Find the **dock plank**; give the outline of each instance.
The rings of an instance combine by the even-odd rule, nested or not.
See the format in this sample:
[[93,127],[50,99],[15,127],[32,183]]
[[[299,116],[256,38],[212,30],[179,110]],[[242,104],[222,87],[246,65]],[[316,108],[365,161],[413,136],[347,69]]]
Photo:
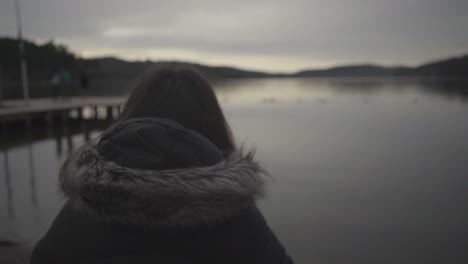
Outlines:
[[72,97],[65,99],[58,99],[46,98],[30,99],[28,105],[25,105],[23,100],[6,100],[1,102],[0,107],[0,119],[8,119],[17,116],[55,111],[61,111],[82,108],[86,106],[110,106],[123,105],[128,97],[124,96],[120,96],[104,97],[94,96],[92,97]]

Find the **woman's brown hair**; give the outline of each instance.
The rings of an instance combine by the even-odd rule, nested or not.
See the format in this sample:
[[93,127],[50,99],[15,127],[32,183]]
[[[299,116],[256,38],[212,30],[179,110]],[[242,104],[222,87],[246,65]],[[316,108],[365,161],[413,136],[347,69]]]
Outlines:
[[132,118],[147,117],[154,117],[170,119],[179,123],[188,129],[192,129],[205,136],[221,150],[228,153],[234,150],[235,146],[230,128],[225,118],[213,89],[209,83],[198,74],[192,70],[170,65],[166,65],[153,68],[149,71],[138,81],[128,99],[124,109],[119,118],[120,121]]

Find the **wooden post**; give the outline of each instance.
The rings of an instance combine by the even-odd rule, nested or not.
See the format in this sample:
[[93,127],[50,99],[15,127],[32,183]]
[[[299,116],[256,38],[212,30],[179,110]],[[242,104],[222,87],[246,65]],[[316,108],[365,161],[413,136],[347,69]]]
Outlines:
[[98,119],[98,106],[96,105],[93,106],[94,112],[94,118],[97,119]]
[[45,116],[46,122],[47,125],[49,126],[53,125],[53,121],[54,117],[53,115],[53,111],[48,111]]
[[76,117],[80,120],[81,119],[83,119],[83,108],[81,107],[79,108],[77,108],[78,116]]
[[7,144],[8,142],[7,121],[2,121],[2,141],[4,156],[4,165],[5,179],[5,183],[7,195],[7,205],[8,217],[11,219],[15,218],[14,217],[13,202],[13,193],[11,183],[11,174],[9,166],[9,163],[8,148]]
[[68,110],[64,110],[63,112],[62,110],[63,131],[65,138],[66,136],[67,148],[69,154],[73,149],[72,133],[70,130],[70,128],[68,122],[68,116],[69,112]]
[[36,184],[36,180],[34,162],[33,151],[32,147],[33,143],[33,137],[32,116],[27,114],[26,118],[26,122],[28,138],[28,158],[29,166],[30,178],[31,196],[31,200],[34,208],[38,207],[37,206],[37,199]]
[[113,107],[111,106],[107,106],[106,117],[108,121],[109,119],[109,121],[113,119]]
[[28,135],[28,139],[32,140],[32,118],[28,113],[25,120],[26,122],[26,131]]
[[53,137],[54,125],[54,112],[52,111],[48,111],[50,112],[47,112],[45,117],[46,119],[47,134],[49,138]]
[[89,142],[90,140],[90,131],[87,126],[86,119],[84,118],[82,119],[81,120],[81,129],[84,136],[84,140],[85,142]]

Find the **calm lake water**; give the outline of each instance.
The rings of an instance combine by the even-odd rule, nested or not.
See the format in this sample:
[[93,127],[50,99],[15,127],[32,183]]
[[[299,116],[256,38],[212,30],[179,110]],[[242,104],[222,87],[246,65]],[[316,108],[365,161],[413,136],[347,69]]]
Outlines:
[[[455,82],[440,82],[412,79],[387,79],[338,78],[334,79],[256,79],[227,81],[215,84],[219,98],[238,142],[257,149],[257,157],[275,178],[269,185],[269,196],[260,205],[268,221],[297,263],[468,263],[468,85]],[[80,125],[60,126],[55,128],[37,128],[29,138],[18,136],[17,132],[7,131],[0,156],[0,238],[15,238],[31,245],[44,234],[63,203],[57,191],[57,170],[70,148],[80,145],[85,139]],[[89,123],[91,137],[97,136],[100,129]]]

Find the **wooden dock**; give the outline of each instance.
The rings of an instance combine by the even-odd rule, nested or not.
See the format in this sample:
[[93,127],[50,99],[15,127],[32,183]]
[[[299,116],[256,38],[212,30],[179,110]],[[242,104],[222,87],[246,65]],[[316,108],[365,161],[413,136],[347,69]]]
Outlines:
[[107,96],[103,97],[95,96],[88,96],[86,97],[74,97],[53,99],[51,98],[46,98],[30,99],[28,104],[26,105],[23,100],[5,100],[0,103],[0,120],[5,121],[20,120],[41,115],[47,117],[55,113],[68,113],[73,110],[77,110],[80,116],[82,111],[85,107],[92,107],[93,109],[97,109],[97,107],[106,107],[109,114],[115,107],[119,113],[127,98],[124,96]]

